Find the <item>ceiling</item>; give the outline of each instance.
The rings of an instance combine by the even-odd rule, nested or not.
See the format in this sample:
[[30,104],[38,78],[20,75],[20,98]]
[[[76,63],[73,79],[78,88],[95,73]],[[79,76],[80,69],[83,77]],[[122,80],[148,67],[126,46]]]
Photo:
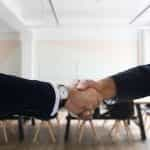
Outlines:
[[[52,0],[60,25],[65,26],[84,26],[82,27],[91,26],[95,26],[118,24],[125,24],[123,25],[129,24],[132,18],[136,15],[140,8],[144,6],[148,1],[149,0]],[[55,26],[56,24],[51,8],[49,4],[49,0],[2,0],[8,8],[12,10],[26,26],[34,27],[51,26]]]

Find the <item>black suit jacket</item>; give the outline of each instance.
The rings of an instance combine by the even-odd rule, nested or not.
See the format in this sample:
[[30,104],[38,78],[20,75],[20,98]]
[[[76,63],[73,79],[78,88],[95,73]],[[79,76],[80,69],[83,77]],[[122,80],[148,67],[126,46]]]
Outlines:
[[0,116],[15,115],[13,114],[26,115],[36,117],[40,119],[49,119],[54,106],[55,100],[55,92],[53,88],[50,84],[46,82],[42,82],[34,80],[30,80],[21,78],[14,76],[4,74],[0,74]]
[[132,68],[128,70],[117,74],[110,77],[116,82],[117,94],[118,100],[122,101],[126,101],[136,99],[134,98],[139,98],[147,96],[150,96],[150,64],[146,65],[144,65],[138,66],[134,68]]

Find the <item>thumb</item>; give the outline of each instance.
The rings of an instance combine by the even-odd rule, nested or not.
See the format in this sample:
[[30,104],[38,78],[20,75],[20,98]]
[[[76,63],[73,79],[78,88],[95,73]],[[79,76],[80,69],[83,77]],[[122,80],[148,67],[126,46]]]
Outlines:
[[77,89],[81,90],[85,90],[89,88],[93,88],[97,90],[97,82],[96,82],[93,80],[83,80],[79,82],[77,86]]
[[89,88],[89,84],[88,80],[82,80],[77,84],[76,88],[79,90],[85,90]]

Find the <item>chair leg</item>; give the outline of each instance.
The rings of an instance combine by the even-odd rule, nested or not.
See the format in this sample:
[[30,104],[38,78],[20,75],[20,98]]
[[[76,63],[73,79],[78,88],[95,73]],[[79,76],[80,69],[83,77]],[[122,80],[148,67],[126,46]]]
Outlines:
[[80,128],[80,125],[81,121],[79,117],[78,122],[78,128]]
[[126,123],[126,121],[123,121],[124,126],[127,136],[128,137],[129,137],[129,133],[128,129],[127,125],[128,126]]
[[129,137],[133,138],[133,135],[127,122],[125,121],[123,121],[126,132],[128,138]]
[[147,120],[148,116],[147,117],[146,113],[144,113],[143,118],[143,119],[146,124]]
[[32,126],[35,126],[35,120],[32,116],[31,120]]
[[48,125],[51,129],[54,135],[56,136],[56,134],[53,126],[50,120],[46,123],[48,123]]
[[121,122],[122,121],[117,120],[119,121],[115,121],[117,122],[115,129],[115,134],[118,138],[119,137],[119,133]]
[[19,116],[18,119],[18,125],[19,139],[21,143],[24,139],[24,129],[23,120],[24,122],[23,116]]
[[142,116],[140,104],[136,104],[137,113],[137,117],[139,122],[139,127],[141,135],[141,140],[144,141],[146,140],[146,136],[145,129],[143,121],[143,116]]
[[56,143],[56,138],[53,131],[53,127],[50,121],[48,123],[48,129],[53,143]]
[[113,132],[117,138],[119,135],[119,131],[121,123],[120,120],[116,120],[113,125],[109,133],[110,136],[112,136]]
[[7,135],[6,126],[5,122],[2,123],[3,127],[3,131],[5,142],[8,143],[8,139]]
[[93,120],[89,120],[90,125],[93,133],[93,137],[97,140],[97,137],[96,130],[92,121]]
[[41,122],[35,133],[34,137],[33,138],[33,142],[34,144],[37,140],[40,130],[42,122]]
[[81,125],[80,124],[79,134],[78,143],[82,143],[81,142],[83,136],[84,130],[84,126],[86,122],[87,121],[83,121]]
[[[116,136],[118,136],[120,129],[122,129],[122,127],[123,127],[125,130],[126,131],[127,137],[129,138],[130,136],[133,137],[133,135],[129,127],[128,122],[127,120],[123,121],[123,124],[122,124],[122,121],[115,121],[115,123],[113,124],[113,127],[111,128],[111,132],[110,133],[112,133],[114,131]],[[121,126],[123,126],[121,127]],[[111,134],[110,135],[111,135]]]
[[54,142],[55,144],[56,140],[53,130],[53,128],[51,122],[46,121],[42,121],[36,131],[33,139],[34,144],[36,142],[39,135],[40,130],[42,125],[45,124],[46,124],[46,125],[48,128],[48,130],[50,134],[53,144]]
[[112,133],[116,127],[118,123],[119,122],[115,121],[111,129],[109,134],[111,135]]
[[65,138],[64,136],[66,143],[68,141],[70,129],[71,120],[68,115],[67,120],[67,122],[65,132]]
[[145,115],[145,119],[144,120],[146,125],[145,129],[146,127],[146,130],[149,130],[150,129],[150,125],[149,120],[150,122],[150,117],[147,115]]
[[[146,128],[148,131],[150,128],[150,124],[148,124]],[[149,118],[149,120],[150,120],[150,119]]]
[[58,115],[57,115],[56,119],[57,123],[57,127],[60,128],[60,121]]
[[105,125],[107,121],[108,120],[104,120],[104,121],[102,125],[103,129]]

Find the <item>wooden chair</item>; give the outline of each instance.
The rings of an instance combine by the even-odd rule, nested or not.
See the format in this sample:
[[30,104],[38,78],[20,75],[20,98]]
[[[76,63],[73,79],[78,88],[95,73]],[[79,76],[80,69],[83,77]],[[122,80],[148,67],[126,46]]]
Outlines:
[[[121,107],[118,104],[112,107],[112,105],[118,102],[118,100],[114,99],[112,99],[110,103],[111,104],[107,111],[105,112],[101,111],[101,108],[96,108],[100,110],[94,111],[97,113],[94,113],[93,118],[95,120],[113,120],[117,121],[115,124],[119,124],[118,123],[118,120],[121,121],[127,120],[127,121],[130,125],[130,120],[132,120],[139,128],[141,136],[141,140],[144,141],[146,140],[145,128],[144,127],[140,104],[134,104],[132,100],[128,101],[120,100],[119,99],[119,103],[121,101]],[[72,117],[69,115],[66,117],[67,121],[65,133],[65,141],[67,141],[69,137],[70,128],[71,120],[74,119],[78,119],[73,117]],[[124,126],[125,130],[127,129],[127,125],[125,121]],[[124,102],[129,102],[126,104],[122,102]],[[136,113],[135,114],[134,107],[136,111]],[[120,113],[120,112],[124,112],[124,113]],[[130,132],[129,130],[127,134]],[[116,127],[116,125],[113,125],[114,126]],[[115,102],[115,103],[113,102],[114,100]],[[128,114],[126,114],[127,111]],[[119,106],[119,108],[117,107]],[[108,100],[107,101],[108,103]]]
[[80,118],[76,117],[69,113],[68,112],[67,118],[66,116],[67,121],[65,135],[65,141],[67,141],[68,140],[70,128],[71,120],[78,120],[78,127],[79,127],[77,132],[78,134],[78,138],[77,136],[78,142],[79,143],[81,143],[83,136],[86,123],[89,122],[92,132],[94,138],[97,139],[96,131],[94,126],[93,121],[92,119],[88,120],[81,120]]
[[53,126],[51,122],[52,119],[56,119],[57,121],[58,128],[60,126],[60,122],[58,116],[59,115],[55,115],[55,116],[50,118],[50,120],[41,120],[40,124],[38,125],[34,135],[33,140],[34,143],[38,141],[37,140],[38,137],[42,126],[46,126],[47,128],[53,143],[56,143],[56,139],[55,132]]
[[115,119],[114,124],[113,124],[109,134],[112,135],[114,132],[116,136],[120,134],[119,133],[123,130],[121,129],[124,129],[128,138],[131,137],[133,137],[133,135],[130,128],[130,121],[131,117],[133,120],[134,116],[133,118],[134,112],[134,107],[133,102],[127,102],[117,103],[111,104],[110,102],[108,105],[106,101],[105,103],[106,107],[108,110],[109,111],[105,113],[105,116],[107,116],[111,117]]
[[116,137],[120,134],[123,129],[124,129],[128,138],[133,138],[133,135],[129,125],[128,120],[115,120],[115,121],[110,131],[109,135],[112,136],[113,134],[113,132]]
[[83,137],[84,131],[85,126],[86,122],[89,122],[92,132],[94,139],[98,140],[97,139],[96,131],[92,120],[92,119],[88,120],[83,120],[81,124],[79,126],[79,133],[78,131],[79,134],[78,139],[78,143],[81,143]]

